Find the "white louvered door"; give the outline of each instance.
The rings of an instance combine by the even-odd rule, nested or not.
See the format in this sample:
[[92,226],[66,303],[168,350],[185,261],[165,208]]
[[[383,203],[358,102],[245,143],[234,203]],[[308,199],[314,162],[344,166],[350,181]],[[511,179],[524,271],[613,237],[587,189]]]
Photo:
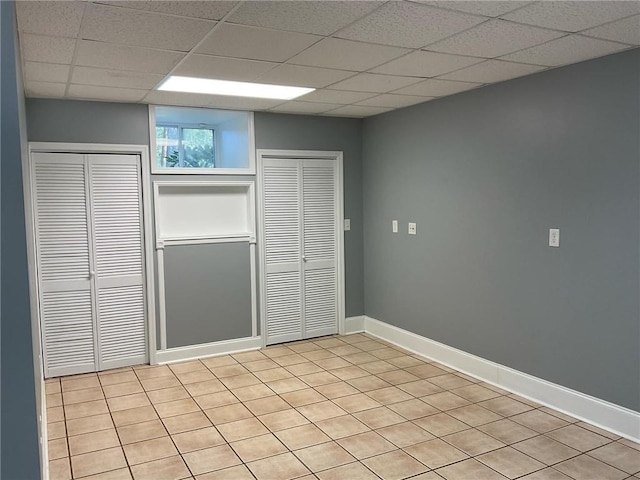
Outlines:
[[88,155],[91,213],[94,243],[96,304],[97,312],[97,343],[100,370],[147,362],[144,290],[140,167],[138,157],[134,155]]
[[137,155],[96,155],[49,153],[34,153],[32,157],[33,171],[32,183],[40,300],[40,315],[45,373],[47,377],[88,372],[147,362],[144,291],[140,161]]
[[298,164],[289,160],[269,159],[263,162],[263,198],[265,261],[265,281],[266,311],[262,313],[266,318],[267,344],[279,343],[303,338],[302,323],[301,219],[300,173]]
[[47,376],[54,376],[95,371],[94,324],[90,266],[88,211],[84,155],[73,154],[57,154],[53,157],[49,154],[33,153],[33,202],[38,251],[38,265],[43,354]]
[[262,196],[264,243],[264,279],[266,343],[271,344],[337,333],[338,317],[338,268],[337,239],[339,234],[337,216],[337,160],[283,159],[267,158],[262,161]]
[[305,338],[337,333],[338,316],[337,253],[337,236],[338,228],[336,211],[337,197],[337,162],[328,160],[312,160],[306,159],[301,162],[302,175],[303,239],[304,315]]

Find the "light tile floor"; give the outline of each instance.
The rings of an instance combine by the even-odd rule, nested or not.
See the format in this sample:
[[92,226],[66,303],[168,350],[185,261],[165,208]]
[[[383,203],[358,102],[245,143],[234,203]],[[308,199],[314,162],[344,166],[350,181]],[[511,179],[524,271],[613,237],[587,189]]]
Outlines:
[[640,446],[612,434],[362,334],[322,338],[276,346],[262,350],[163,366],[143,366],[49,380],[46,384],[51,479],[130,479],[267,480],[312,479],[331,480],[384,479],[455,480],[521,478],[531,480],[607,480],[640,479]]

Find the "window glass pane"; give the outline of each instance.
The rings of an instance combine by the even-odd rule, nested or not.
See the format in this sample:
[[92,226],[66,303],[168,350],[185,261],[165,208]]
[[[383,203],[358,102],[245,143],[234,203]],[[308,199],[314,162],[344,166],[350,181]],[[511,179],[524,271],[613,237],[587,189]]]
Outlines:
[[190,168],[215,168],[214,149],[214,131],[210,129],[194,128],[182,128],[183,167]]
[[180,160],[179,157],[179,128],[176,126],[156,126],[156,161],[158,166],[165,167],[179,167]]
[[256,171],[252,161],[251,143],[252,139],[252,116],[251,112],[229,111],[213,109],[155,106],[153,110],[155,121],[156,148],[152,154],[153,172],[169,174],[236,174],[231,170],[238,170],[238,174],[252,174]]

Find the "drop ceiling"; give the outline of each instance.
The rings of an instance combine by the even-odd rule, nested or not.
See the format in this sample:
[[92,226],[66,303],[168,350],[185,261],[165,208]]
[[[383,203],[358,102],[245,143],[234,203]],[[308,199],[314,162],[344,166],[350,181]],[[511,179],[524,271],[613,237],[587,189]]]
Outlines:
[[[21,1],[17,2],[17,18],[26,96],[224,108],[338,116],[365,117],[544,70],[626,50],[640,45],[640,1],[268,1]],[[256,99],[167,92],[154,90],[169,74],[317,88],[313,92],[291,101]]]

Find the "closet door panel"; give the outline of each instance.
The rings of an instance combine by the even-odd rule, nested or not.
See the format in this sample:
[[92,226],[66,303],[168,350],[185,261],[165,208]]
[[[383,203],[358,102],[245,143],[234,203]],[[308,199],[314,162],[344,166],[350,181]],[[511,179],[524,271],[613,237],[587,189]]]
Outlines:
[[263,166],[263,202],[266,287],[265,291],[267,344],[283,342],[301,339],[303,335],[302,324],[301,244],[300,176],[298,163],[294,161],[277,159],[265,159]]
[[91,212],[95,250],[95,275],[100,369],[147,362],[143,262],[144,264],[142,225],[140,163],[136,155],[89,155]]
[[116,365],[121,366],[145,362],[146,356],[146,341],[144,320],[145,308],[143,287],[139,285],[125,286],[98,289],[98,306],[100,353],[103,368],[115,368]]
[[33,153],[32,179],[37,247],[37,259],[40,299],[40,314],[45,372],[45,376],[52,376],[82,373],[95,370],[94,341],[94,322],[90,274],[89,228],[87,217],[86,182],[84,159],[83,155]]
[[336,211],[337,197],[337,162],[326,160],[302,160],[303,212],[303,234],[304,308],[304,326],[307,337],[325,335],[337,333],[338,312],[337,269],[337,242],[336,233],[338,228]]

